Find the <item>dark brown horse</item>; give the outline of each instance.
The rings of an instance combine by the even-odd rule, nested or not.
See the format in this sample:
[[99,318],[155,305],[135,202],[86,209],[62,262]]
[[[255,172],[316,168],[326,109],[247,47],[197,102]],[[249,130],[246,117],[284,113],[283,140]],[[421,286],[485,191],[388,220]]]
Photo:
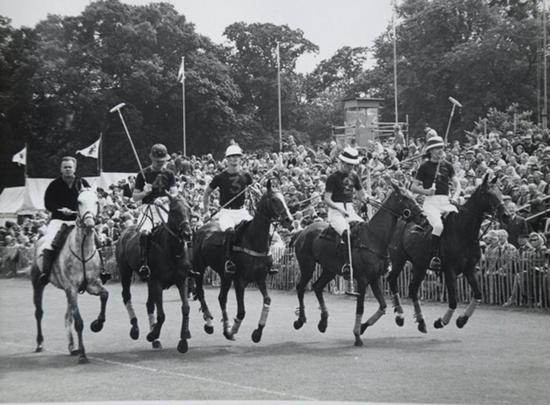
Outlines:
[[[266,282],[266,277],[272,264],[272,260],[269,252],[271,239],[270,228],[272,222],[278,221],[287,226],[292,220],[292,216],[289,211],[282,194],[271,189],[271,181],[267,181],[267,189],[256,206],[255,215],[251,221],[242,223],[236,229],[236,242],[233,247],[232,260],[237,268],[234,276],[225,276],[224,271],[224,264],[225,260],[223,242],[225,233],[220,230],[218,221],[212,221],[199,229],[195,234],[193,242],[193,272],[195,276],[195,294],[201,305],[201,309],[206,323],[204,327],[207,333],[213,334],[212,317],[204,297],[203,278],[206,267],[212,268],[221,278],[221,285],[218,299],[221,307],[223,320],[223,335],[233,341],[245,316],[244,293],[246,286],[252,282],[256,283],[263,297],[263,305],[258,328],[252,333],[252,340],[257,343],[261,340],[263,330],[266,323],[271,301],[267,291]],[[232,326],[230,324],[226,309],[227,297],[232,281],[234,285],[237,302],[237,314]]]
[[[150,327],[150,331],[147,336],[147,340],[152,343],[154,348],[160,348],[161,344],[158,339],[165,319],[165,314],[163,308],[163,290],[175,284],[178,289],[182,303],[182,322],[179,342],[177,348],[179,352],[184,353],[189,349],[187,341],[190,337],[189,326],[189,307],[187,289],[187,281],[190,264],[187,246],[191,238],[192,232],[190,225],[190,209],[187,203],[180,197],[169,197],[170,201],[167,222],[155,227],[150,235],[151,241],[148,258],[151,274],[147,282],[148,286],[148,296],[146,304]],[[138,323],[131,300],[130,286],[133,272],[137,272],[141,265],[140,256],[140,231],[133,225],[125,230],[117,242],[116,251],[116,259],[120,274],[122,286],[122,298],[128,312],[131,324],[130,337],[135,340],[139,338],[139,330]],[[156,320],[154,316],[155,306],[157,311]],[[160,206],[152,209],[165,209]]]
[[[434,323],[434,328],[441,328],[449,323],[457,306],[456,293],[457,276],[462,273],[467,280],[473,292],[473,297],[464,314],[458,317],[456,322],[458,327],[462,328],[471,316],[482,297],[475,271],[480,257],[479,235],[482,222],[487,214],[493,214],[502,222],[507,222],[510,217],[502,201],[502,195],[495,184],[496,178],[489,182],[487,174],[481,184],[463,206],[459,207],[458,213],[449,213],[441,239],[440,255],[442,260],[442,271],[444,277],[448,295],[448,310],[442,318],[438,318]],[[402,327],[404,320],[397,284],[397,279],[406,261],[410,261],[413,266],[412,271],[413,275],[409,287],[409,295],[413,302],[416,321],[420,332],[426,333],[426,326],[418,298],[418,290],[426,274],[431,255],[430,242],[431,227],[428,225],[422,229],[410,223],[397,229],[391,245],[390,254],[392,265],[392,269],[388,277],[397,324]]]
[[[353,239],[352,244],[352,262],[354,270],[354,277],[357,281],[358,291],[356,310],[356,319],[353,331],[356,346],[362,346],[361,335],[367,327],[372,325],[385,313],[386,305],[380,282],[381,276],[386,272],[387,260],[387,249],[396,224],[399,218],[407,220],[410,216],[419,217],[421,212],[420,208],[413,198],[393,183],[393,190],[389,196],[379,207],[377,212],[369,222],[358,223],[352,230]],[[344,259],[343,255],[337,253],[339,240],[328,240],[321,235],[329,227],[328,223],[312,223],[300,233],[294,242],[295,252],[299,265],[301,274],[297,287],[297,291],[299,303],[298,318],[294,323],[295,330],[301,328],[306,321],[304,298],[306,287],[313,275],[317,262],[321,265],[322,269],[319,279],[312,285],[321,308],[321,318],[318,324],[319,331],[324,333],[327,327],[329,314],[323,296],[323,289],[339,272],[342,267]],[[369,284],[379,304],[379,309],[365,323],[361,323],[364,310],[364,298]]]

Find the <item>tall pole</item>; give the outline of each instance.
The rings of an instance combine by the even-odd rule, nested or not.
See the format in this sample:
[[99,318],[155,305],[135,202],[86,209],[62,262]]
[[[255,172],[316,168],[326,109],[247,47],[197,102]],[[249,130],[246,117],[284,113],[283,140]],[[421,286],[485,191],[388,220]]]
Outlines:
[[99,173],[100,178],[102,174],[103,156],[103,145],[102,132],[100,132],[99,145],[98,155],[97,164],[97,169]]
[[25,155],[24,174],[24,183],[25,187],[27,185],[28,171],[28,166],[29,158],[28,160],[29,155],[28,144],[29,143],[25,142]]
[[397,86],[397,67],[396,36],[395,10],[396,7],[395,0],[392,0],[392,15],[393,37],[393,65],[394,87],[394,104],[395,124],[397,124],[399,120],[398,119],[398,109]]
[[548,94],[547,71],[547,55],[548,51],[547,46],[546,18],[546,0],[543,0],[543,9],[542,13],[543,25],[543,51],[542,55],[543,61],[543,92],[544,96],[543,99],[543,104],[542,125],[543,129],[547,129],[548,125]]
[[185,97],[185,67],[184,56],[182,56],[181,67],[181,72],[182,94],[182,100],[183,122],[183,155],[187,157],[186,146],[186,118]]
[[277,71],[278,93],[278,114],[279,136],[279,152],[283,153],[282,152],[282,123],[281,100],[281,92],[280,69],[280,49],[279,42],[277,42]]

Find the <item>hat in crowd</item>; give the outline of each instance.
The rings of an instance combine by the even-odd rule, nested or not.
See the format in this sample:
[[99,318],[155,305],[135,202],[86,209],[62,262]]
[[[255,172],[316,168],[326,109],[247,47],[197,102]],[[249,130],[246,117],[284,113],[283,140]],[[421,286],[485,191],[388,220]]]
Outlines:
[[550,154],[550,146],[548,146],[544,148],[543,151],[544,154]]
[[432,149],[442,147],[444,147],[444,142],[442,138],[436,135],[436,136],[431,137],[426,143],[425,149],[425,153]]
[[536,165],[538,164],[538,160],[536,156],[531,156],[528,158],[527,165]]
[[166,161],[170,159],[170,155],[168,153],[166,146],[162,144],[156,144],[152,146],[150,154],[150,158],[153,160],[159,160]]
[[344,162],[349,164],[356,165],[360,163],[359,153],[358,153],[357,149],[350,147],[346,147],[343,151],[339,156],[339,159]]
[[243,154],[242,149],[235,143],[233,143],[229,145],[225,152],[225,156],[226,158],[232,156],[242,156]]

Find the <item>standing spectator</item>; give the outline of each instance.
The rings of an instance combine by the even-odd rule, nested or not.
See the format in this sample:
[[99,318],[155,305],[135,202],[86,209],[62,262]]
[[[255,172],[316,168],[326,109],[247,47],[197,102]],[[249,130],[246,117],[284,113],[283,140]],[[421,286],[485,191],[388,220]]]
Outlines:
[[529,232],[529,227],[527,221],[521,216],[517,215],[517,207],[515,203],[511,201],[506,202],[506,207],[510,215],[510,219],[509,223],[505,225],[504,229],[508,232],[508,241],[517,248],[520,246],[518,240],[519,235],[528,234]]

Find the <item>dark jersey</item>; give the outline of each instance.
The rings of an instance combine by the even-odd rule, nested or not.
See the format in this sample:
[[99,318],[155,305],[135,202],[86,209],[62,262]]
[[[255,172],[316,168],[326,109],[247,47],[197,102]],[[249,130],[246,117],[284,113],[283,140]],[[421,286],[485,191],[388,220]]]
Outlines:
[[[220,192],[220,205],[223,206],[237,195],[250,184],[252,184],[252,178],[250,174],[244,172],[232,173],[228,173],[227,171],[223,171],[215,176],[210,183],[209,186],[212,190],[219,188]],[[224,208],[236,209],[243,208],[245,201],[245,193],[242,193]]]
[[[145,181],[150,184],[152,184],[152,192],[145,196],[142,201],[145,204],[153,203],[156,198],[166,196],[166,192],[170,191],[170,188],[176,185],[176,181],[174,173],[171,170],[164,168],[159,171],[154,171],[150,165],[143,170],[145,175]],[[136,177],[135,188],[138,192],[142,192],[145,184],[141,171]]]
[[327,178],[325,189],[325,192],[332,192],[332,200],[335,202],[353,202],[353,190],[362,190],[362,184],[357,174],[353,171],[347,174],[340,171],[336,171]]
[[[452,164],[447,161],[442,160],[439,169],[438,177],[435,184],[436,188],[435,195],[449,195],[449,184],[450,180],[455,174]],[[424,188],[431,188],[433,183],[437,166],[437,163],[429,160],[422,163],[417,171],[416,178],[421,181]]]
[[90,187],[87,181],[82,178],[76,177],[71,187],[66,184],[62,177],[58,177],[49,184],[45,192],[44,201],[46,209],[52,213],[51,218],[66,221],[74,221],[76,218],[76,214],[66,215],[58,211],[59,208],[65,207],[75,211],[78,209],[78,197],[80,190],[84,187]]

